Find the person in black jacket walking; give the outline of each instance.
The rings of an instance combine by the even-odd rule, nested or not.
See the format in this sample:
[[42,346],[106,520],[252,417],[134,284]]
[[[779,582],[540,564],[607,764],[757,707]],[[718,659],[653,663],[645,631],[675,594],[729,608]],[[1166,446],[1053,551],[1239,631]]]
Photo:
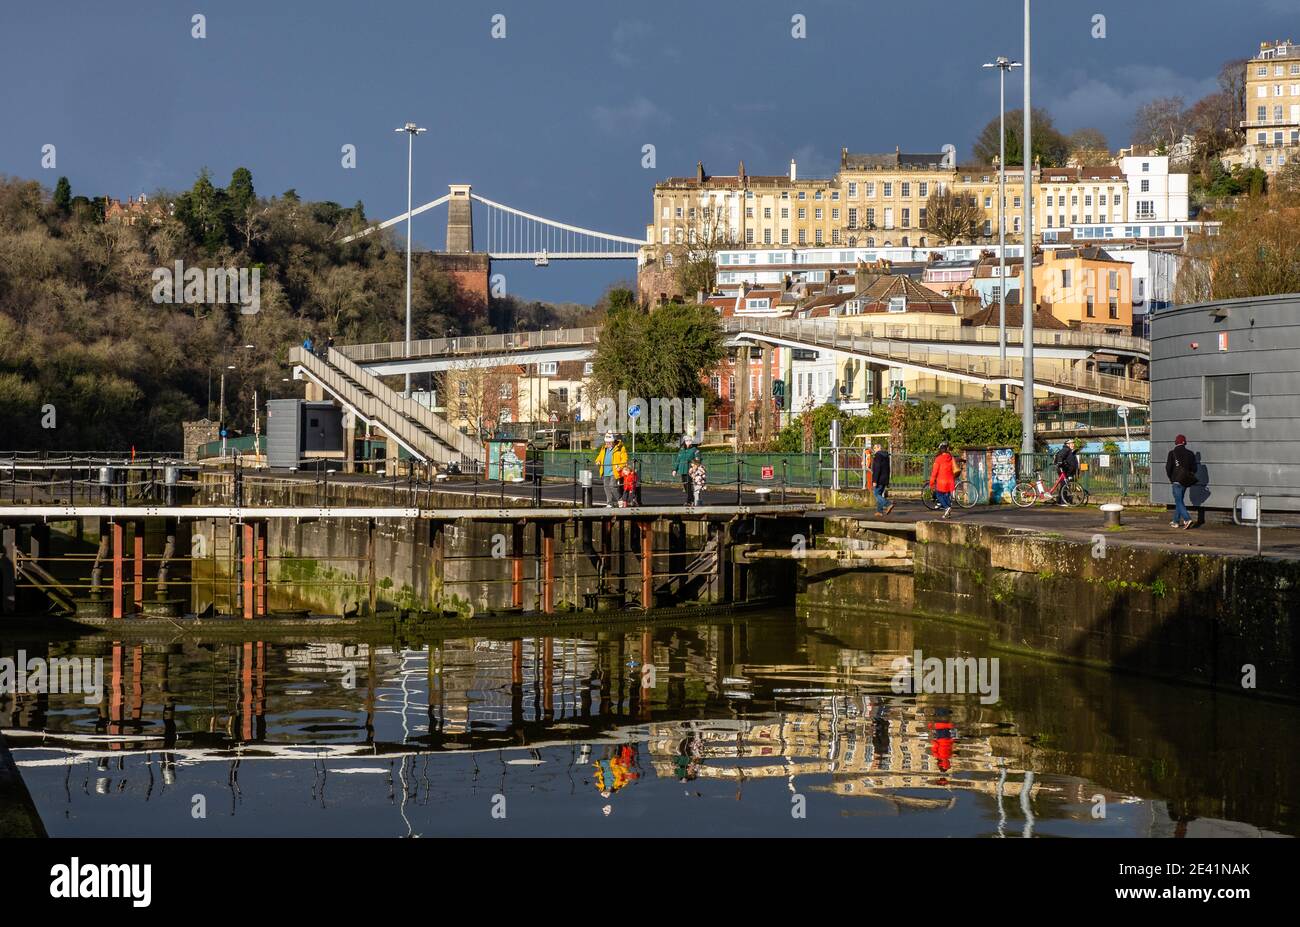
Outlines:
[[871,466],[872,489],[876,502],[876,517],[880,518],[889,514],[894,507],[893,503],[887,501],[885,493],[889,485],[891,472],[891,462],[889,453],[878,443],[872,447]]
[[1195,485],[1198,481],[1197,476],[1198,465],[1195,455],[1186,447],[1186,436],[1176,435],[1174,448],[1168,454],[1165,467],[1167,477],[1171,484],[1175,510],[1174,519],[1169,526],[1189,529],[1193,523],[1185,504],[1185,494],[1188,487]]

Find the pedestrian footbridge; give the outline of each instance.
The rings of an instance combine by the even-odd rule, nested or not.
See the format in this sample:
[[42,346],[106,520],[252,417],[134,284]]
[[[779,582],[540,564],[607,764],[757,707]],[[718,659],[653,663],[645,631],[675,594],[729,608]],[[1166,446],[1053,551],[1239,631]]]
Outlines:
[[[972,328],[884,329],[891,337],[847,332],[832,321],[732,317],[721,322],[732,344],[780,345],[791,348],[822,351],[884,367],[899,368],[958,382],[1018,387],[1023,385],[1022,332],[1008,330],[1008,358],[1000,360],[995,332]],[[588,359],[593,355],[599,339],[599,329],[591,327],[411,341],[409,351],[403,342],[351,345],[336,350],[360,369],[379,376],[440,371],[506,364]],[[1082,363],[1099,352],[1141,359],[1150,358],[1147,341],[1129,336],[1048,330],[1034,332],[1035,354],[1058,362],[1036,366],[1034,373],[1034,390],[1119,407],[1143,407],[1150,403],[1148,381],[1097,373]]]

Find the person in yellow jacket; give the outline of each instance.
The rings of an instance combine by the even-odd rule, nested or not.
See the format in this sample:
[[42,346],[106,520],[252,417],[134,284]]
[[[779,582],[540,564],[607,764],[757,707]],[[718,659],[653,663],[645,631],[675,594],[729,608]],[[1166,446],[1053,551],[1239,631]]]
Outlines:
[[624,444],[614,436],[613,432],[607,432],[604,437],[604,442],[595,458],[598,473],[603,482],[607,506],[615,507],[621,494],[620,476],[622,470],[628,464],[628,453]]

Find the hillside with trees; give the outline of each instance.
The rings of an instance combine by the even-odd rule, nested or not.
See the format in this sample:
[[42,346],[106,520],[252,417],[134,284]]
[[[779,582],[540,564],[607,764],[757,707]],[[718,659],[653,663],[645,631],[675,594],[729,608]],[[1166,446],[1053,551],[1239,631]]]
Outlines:
[[[404,332],[405,245],[380,232],[344,245],[339,239],[368,226],[362,203],[305,202],[292,190],[271,198],[257,194],[250,171],[239,167],[223,188],[204,169],[189,190],[152,196],[155,210],[106,222],[106,200],[75,195],[66,177],[51,192],[35,181],[0,177],[0,447],[54,450],[179,450],[182,421],[216,416],[220,377],[225,374],[226,419],[233,427],[251,430],[251,400],[301,395],[301,384],[288,382],[287,351],[309,334],[322,341],[332,333],[340,342],[398,340]],[[257,268],[260,272],[260,312],[242,315],[238,304],[154,302],[154,270],[172,268],[178,260],[187,268]],[[459,291],[453,279],[417,256],[412,273],[413,326],[416,333],[480,333],[488,330],[488,316]],[[542,306],[505,299],[491,314],[551,323],[556,317]]]

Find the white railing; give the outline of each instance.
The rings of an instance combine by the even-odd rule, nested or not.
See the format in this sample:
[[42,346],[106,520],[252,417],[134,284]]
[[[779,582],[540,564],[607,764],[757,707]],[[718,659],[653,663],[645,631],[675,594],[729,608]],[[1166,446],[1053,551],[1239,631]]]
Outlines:
[[501,334],[413,340],[409,354],[404,342],[392,342],[342,346],[334,349],[354,361],[367,363],[371,362],[426,357],[487,355],[549,348],[588,347],[598,342],[600,329],[595,327],[533,331]]
[[[842,332],[832,323],[766,319],[738,320],[724,321],[724,329],[737,333],[756,332],[775,336],[814,347],[823,346],[849,353],[867,355],[916,367],[947,371],[971,379],[994,380],[1023,380],[1022,360],[1009,358],[1004,362],[995,357],[976,356],[965,352],[939,351],[920,343]],[[1075,368],[1064,370],[1039,367],[1035,369],[1035,383],[1114,397],[1136,402],[1149,402],[1149,382],[1114,376]]]

